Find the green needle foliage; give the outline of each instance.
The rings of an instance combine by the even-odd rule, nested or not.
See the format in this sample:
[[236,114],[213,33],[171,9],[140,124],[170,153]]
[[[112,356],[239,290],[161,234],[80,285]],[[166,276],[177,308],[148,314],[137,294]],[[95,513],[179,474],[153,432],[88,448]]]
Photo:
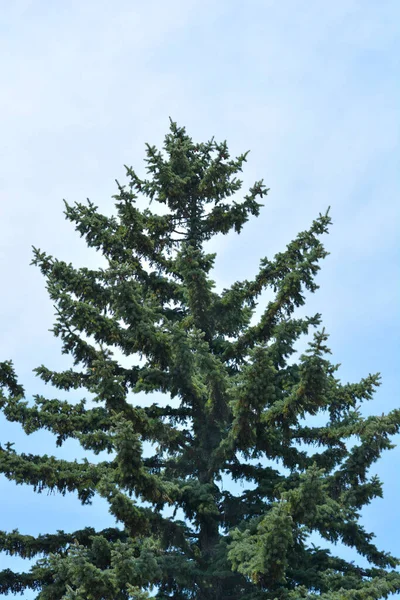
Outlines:
[[[400,410],[364,419],[360,411],[361,402],[371,399],[380,377],[372,374],[356,384],[342,384],[335,375],[338,367],[330,362],[326,331],[319,329],[320,315],[295,319],[296,309],[305,303],[305,293],[317,290],[315,278],[326,253],[320,239],[330,224],[329,214],[322,214],[281,253],[262,261],[255,279],[238,282],[218,293],[210,276],[216,257],[204,248],[213,235],[240,232],[250,216],[258,216],[266,189],[262,181],[256,182],[242,201],[237,201],[246,154],[231,159],[226,143],[196,143],[172,121],[162,152],[147,145],[147,180],[127,167],[128,185],[118,185],[115,217],[103,216],[93,203],[66,205],[65,215],[89,245],[105,256],[107,268],[76,268],[35,248],[33,262],[42,272],[57,313],[54,332],[73,361],[73,368],[59,373],[40,365],[37,375],[63,392],[84,388],[94,397],[90,404],[38,397],[28,403],[10,362],[0,364],[0,408],[10,422],[19,422],[27,434],[45,429],[55,434],[58,445],[73,437],[83,448],[107,457],[97,463],[20,453],[3,440],[0,452],[0,472],[10,480],[42,491],[75,492],[82,504],[89,504],[95,494],[106,500],[117,526],[101,531],[90,529],[33,536],[0,531],[1,551],[38,560],[28,573],[0,572],[0,594],[35,589],[40,600],[144,600],[152,595],[159,600],[262,600],[266,599],[373,600],[400,590],[399,560],[375,547],[373,536],[360,525],[360,511],[374,498],[383,494],[380,480],[367,474],[400,426]],[[339,542],[356,550],[366,567],[358,566],[310,543],[317,535],[331,544]],[[295,346],[300,337],[315,331],[307,351],[295,361]],[[272,296],[257,322],[253,317],[260,295],[267,289]],[[163,392],[166,403],[140,404],[142,393]],[[139,196],[163,205],[161,213],[137,207]],[[130,368],[116,358],[115,350],[132,360]],[[313,426],[309,417],[319,414],[324,425]]]

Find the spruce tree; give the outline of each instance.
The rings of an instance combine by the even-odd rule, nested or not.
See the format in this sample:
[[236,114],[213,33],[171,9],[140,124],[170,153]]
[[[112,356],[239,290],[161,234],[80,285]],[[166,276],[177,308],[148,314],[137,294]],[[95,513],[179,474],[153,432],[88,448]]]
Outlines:
[[[85,449],[102,455],[97,463],[20,453],[1,434],[0,471],[8,480],[33,486],[35,491],[75,492],[84,506],[96,495],[106,499],[116,527],[98,531],[92,529],[28,536],[18,531],[0,532],[1,551],[38,560],[28,573],[0,572],[0,594],[34,589],[41,600],[143,600],[153,595],[156,599],[245,600],[315,598],[326,600],[367,600],[385,597],[400,589],[399,561],[375,546],[373,536],[360,525],[361,508],[383,493],[380,479],[368,475],[370,467],[391,444],[390,438],[400,429],[400,411],[365,418],[360,411],[361,402],[371,399],[380,377],[371,374],[358,383],[340,383],[336,365],[331,363],[320,315],[300,318],[296,310],[305,303],[305,293],[317,290],[316,276],[326,252],[320,238],[330,226],[330,214],[322,214],[274,259],[263,258],[256,278],[238,282],[218,294],[211,276],[216,256],[205,251],[211,237],[241,230],[250,216],[258,216],[268,190],[260,180],[238,201],[242,183],[238,176],[248,155],[230,158],[226,142],[194,143],[184,129],[171,122],[162,151],[147,145],[147,179],[140,178],[132,168],[127,168],[128,184],[118,186],[113,217],[101,215],[94,203],[66,205],[65,214],[88,244],[106,258],[106,269],[76,268],[35,248],[33,262],[46,278],[48,292],[56,310],[55,333],[74,365],[60,373],[42,365],[34,370],[41,379],[60,390],[60,400],[36,396],[29,402],[9,360],[0,364],[0,408],[8,421],[20,423],[26,434],[45,429],[55,434],[58,446],[72,437]],[[356,550],[366,566],[360,566],[311,543],[314,535],[330,543],[340,542]],[[66,391],[83,389],[92,395],[90,403],[64,400]],[[143,393],[162,392],[167,400],[164,404],[143,402]],[[265,289],[274,295],[256,319],[255,310]],[[309,333],[311,341],[302,356],[296,355],[296,343]],[[115,355],[115,349],[132,360],[129,367]],[[312,425],[308,417],[319,414],[324,425]],[[149,200],[146,209],[138,208],[138,198]],[[163,205],[156,213],[151,202]]]

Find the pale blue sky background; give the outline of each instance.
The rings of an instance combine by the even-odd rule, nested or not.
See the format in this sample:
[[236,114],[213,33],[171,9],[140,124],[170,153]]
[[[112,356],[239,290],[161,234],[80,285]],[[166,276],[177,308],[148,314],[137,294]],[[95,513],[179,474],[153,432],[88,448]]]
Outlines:
[[[32,369],[43,362],[52,369],[69,365],[49,331],[53,312],[39,272],[30,265],[32,244],[77,265],[97,265],[97,257],[88,251],[62,216],[62,197],[72,203],[88,197],[109,213],[116,178],[123,179],[125,162],[143,172],[144,142],[161,144],[171,115],[198,141],[227,139],[233,155],[251,149],[244,180],[247,185],[263,177],[271,190],[260,218],[250,223],[240,238],[231,235],[216,242],[219,258],[215,275],[220,286],[254,275],[260,258],[280,250],[330,204],[334,225],[326,243],[330,253],[319,278],[321,289],[309,301],[307,313],[322,312],[335,362],[342,362],[341,378],[354,381],[371,372],[381,371],[384,383],[367,411],[381,413],[399,405],[398,383],[399,345],[399,221],[400,3],[396,0],[286,0],[196,0],[98,1],[2,0],[0,14],[0,261],[2,288],[0,299],[0,360],[12,358],[29,397],[45,389],[32,375]],[[17,528],[25,534],[76,529],[90,524],[101,529],[111,523],[103,502],[83,509],[75,498],[40,495],[0,478],[0,530]],[[365,527],[375,531],[380,545],[400,556],[400,524],[396,505],[400,492],[399,471],[400,449],[395,449],[373,469],[383,478],[385,497],[364,510]],[[0,419],[0,441],[17,440],[16,449],[72,457],[76,448],[72,443],[56,450],[50,435],[23,436],[16,427]],[[19,560],[0,556],[0,567],[24,568]]]

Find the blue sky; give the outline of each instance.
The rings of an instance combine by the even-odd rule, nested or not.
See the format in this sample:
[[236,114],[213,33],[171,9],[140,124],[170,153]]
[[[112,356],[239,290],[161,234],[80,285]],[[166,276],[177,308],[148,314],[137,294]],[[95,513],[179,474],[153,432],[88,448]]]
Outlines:
[[[280,250],[330,204],[334,224],[326,243],[330,254],[319,277],[321,288],[310,300],[306,312],[322,312],[335,362],[342,363],[340,374],[345,381],[356,381],[370,372],[381,371],[384,382],[367,412],[381,413],[398,406],[399,322],[399,111],[400,3],[396,0],[277,1],[137,0],[50,2],[46,0],[2,0],[0,19],[0,111],[2,123],[0,173],[1,360],[12,358],[29,397],[38,392],[52,394],[32,376],[32,368],[42,363],[55,369],[70,365],[50,332],[53,311],[38,271],[29,266],[32,244],[79,266],[99,264],[63,218],[63,197],[71,203],[88,197],[109,214],[116,178],[123,180],[125,163],[144,173],[144,143],[161,144],[171,116],[197,140],[226,139],[233,154],[251,149],[244,175],[245,186],[262,177],[271,190],[259,219],[251,222],[239,238],[231,234],[213,244],[219,256],[215,276],[220,287],[255,274],[260,258]],[[75,498],[40,495],[0,479],[0,530],[18,527],[23,534],[76,529],[89,524],[101,528],[112,522],[103,503],[82,509]],[[397,473],[400,448],[387,454],[374,469],[383,478],[385,497],[364,510],[364,521],[384,548],[400,555],[400,527],[396,506],[400,485]],[[57,450],[50,435],[23,436],[17,427],[0,419],[0,441],[15,440],[17,450],[50,453],[70,458],[77,448],[71,443]],[[21,561],[0,555],[0,568],[22,568]]]

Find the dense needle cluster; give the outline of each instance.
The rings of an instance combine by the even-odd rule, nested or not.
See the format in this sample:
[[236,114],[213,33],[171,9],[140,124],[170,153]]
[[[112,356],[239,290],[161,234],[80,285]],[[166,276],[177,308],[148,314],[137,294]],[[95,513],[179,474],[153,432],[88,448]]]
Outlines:
[[[330,224],[329,214],[322,214],[281,253],[262,262],[254,280],[238,282],[218,294],[210,276],[216,256],[205,251],[206,242],[216,235],[240,230],[251,215],[259,215],[261,198],[268,192],[261,180],[238,202],[242,182],[238,178],[247,154],[231,159],[226,143],[196,143],[172,121],[162,152],[147,145],[148,180],[139,178],[132,168],[127,168],[128,185],[118,185],[115,217],[102,216],[93,203],[66,205],[65,215],[89,245],[106,257],[106,269],[77,268],[35,249],[33,262],[46,278],[48,291],[57,313],[54,332],[73,361],[73,368],[59,373],[40,365],[37,375],[63,392],[84,388],[92,395],[90,403],[38,397],[28,402],[10,361],[0,363],[0,408],[8,420],[20,423],[27,434],[45,429],[55,434],[59,446],[69,438],[77,439],[83,448],[107,457],[97,463],[18,453],[1,433],[0,472],[10,480],[44,491],[75,492],[82,504],[89,504],[96,494],[107,500],[116,528],[51,533],[34,537],[18,532],[0,531],[0,551],[38,560],[28,573],[0,572],[0,594],[33,588],[41,600],[143,600],[153,595],[158,600],[271,600],[275,599],[368,600],[382,598],[400,589],[399,560],[375,547],[372,535],[359,524],[360,509],[382,493],[380,479],[368,476],[369,467],[391,444],[390,437],[400,429],[400,411],[364,418],[359,405],[372,397],[380,377],[372,374],[356,384],[342,384],[335,375],[338,368],[329,361],[326,332],[320,328],[320,315],[296,318],[295,309],[304,304],[304,293],[316,290],[315,277],[326,252],[320,240]],[[351,546],[366,559],[367,568],[348,562],[309,541],[316,532],[322,539]],[[260,296],[265,289],[274,294],[257,321],[253,316]],[[295,346],[301,336],[314,332],[307,351],[295,360]],[[144,393],[163,392],[166,403],[140,403]],[[163,204],[162,212],[138,208],[138,197]],[[309,415],[325,416],[325,425],[311,425]],[[130,367],[116,357],[115,350],[132,359]]]

